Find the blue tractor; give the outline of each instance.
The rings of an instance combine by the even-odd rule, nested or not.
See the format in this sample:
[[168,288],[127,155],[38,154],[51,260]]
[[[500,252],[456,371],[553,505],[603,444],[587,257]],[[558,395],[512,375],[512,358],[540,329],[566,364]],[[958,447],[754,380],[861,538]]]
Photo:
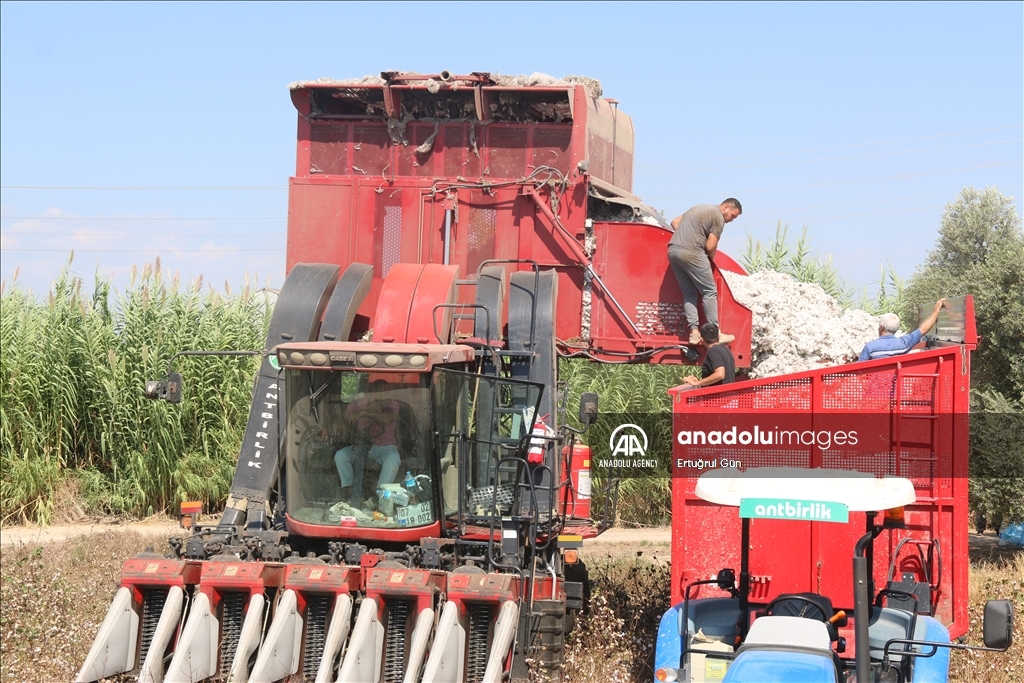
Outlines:
[[[917,595],[891,586],[875,592],[870,569],[874,540],[881,531],[902,525],[902,508],[917,500],[912,481],[901,477],[880,477],[855,471],[790,468],[753,468],[745,470],[721,469],[701,474],[694,492],[709,503],[739,508],[742,530],[740,573],[725,567],[716,576],[688,583],[683,600],[665,612],[660,624],[655,657],[655,680],[662,683],[947,683],[951,648],[1005,652],[1012,644],[1012,602],[992,599],[985,605],[984,648],[951,642],[947,628],[934,617],[919,612]],[[751,519],[792,520],[848,524],[848,512],[867,512],[867,529],[853,550],[853,642],[848,644],[850,614],[834,607],[829,597],[810,592],[782,593],[763,606],[751,604],[749,559]],[[718,588],[722,597],[690,598],[695,589],[704,585]],[[846,656],[851,645],[855,655]]]

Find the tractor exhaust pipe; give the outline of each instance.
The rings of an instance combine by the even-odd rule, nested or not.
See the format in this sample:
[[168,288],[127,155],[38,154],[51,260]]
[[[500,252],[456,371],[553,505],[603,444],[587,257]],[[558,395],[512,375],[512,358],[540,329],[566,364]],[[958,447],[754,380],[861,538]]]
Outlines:
[[856,544],[853,562],[854,594],[854,608],[856,651],[855,655],[856,669],[856,678],[859,683],[872,683],[871,674],[869,631],[870,609],[869,581],[867,565],[866,550],[874,538],[873,532],[867,532]]

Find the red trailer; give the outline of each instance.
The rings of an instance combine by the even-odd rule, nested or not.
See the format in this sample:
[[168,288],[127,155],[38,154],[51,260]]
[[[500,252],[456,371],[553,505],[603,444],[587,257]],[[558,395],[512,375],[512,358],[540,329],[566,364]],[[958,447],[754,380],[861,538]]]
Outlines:
[[[715,468],[777,467],[856,471],[907,478],[913,483],[917,500],[903,510],[903,524],[885,524],[868,559],[870,584],[917,596],[919,613],[930,615],[947,627],[952,639],[968,631],[968,424],[971,353],[977,342],[972,296],[951,300],[919,348],[904,356],[844,365],[697,390],[673,389],[673,523],[672,602],[679,605],[689,584],[714,577],[722,568],[741,566],[741,520],[734,508],[712,504],[694,494],[698,476]],[[836,609],[854,615],[854,597],[851,552],[871,520],[881,522],[873,513],[850,512],[848,525],[774,519],[750,519],[748,601],[754,612],[784,594],[815,594],[828,597]],[[691,590],[690,599],[726,595],[708,582]],[[822,499],[828,492],[815,490],[815,479],[807,478],[806,500]],[[854,627],[851,623],[839,632],[855,648]]]

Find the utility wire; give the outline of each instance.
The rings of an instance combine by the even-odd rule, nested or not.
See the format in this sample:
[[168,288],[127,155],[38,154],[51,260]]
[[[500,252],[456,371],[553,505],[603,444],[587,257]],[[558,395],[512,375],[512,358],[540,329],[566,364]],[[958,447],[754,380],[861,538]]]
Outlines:
[[955,146],[929,148],[925,149],[882,152],[869,154],[784,161],[766,163],[750,164],[704,168],[678,169],[654,171],[640,171],[636,175],[663,175],[738,169],[814,163],[828,162],[859,159],[889,156],[905,154],[951,150],[1022,142],[1024,139],[1006,140]]
[[28,185],[1,185],[0,189],[43,190],[108,191],[258,191],[287,189],[288,185],[258,186],[195,186],[169,187],[147,186],[50,186]]
[[0,219],[29,220],[84,220],[107,221],[191,221],[224,221],[247,220],[285,220],[286,216],[229,217],[191,218],[151,217],[95,217],[73,216],[0,216]]
[[[1009,125],[907,138],[836,146],[749,155],[698,160],[636,165],[637,169],[748,159],[855,148],[946,137],[1022,127],[1023,122]],[[0,189],[43,190],[106,191],[258,191],[287,189],[288,185],[252,186],[77,186],[11,185],[0,185]],[[1001,143],[977,143],[980,145]]]
[[[859,217],[883,215],[920,211],[944,208],[944,205],[931,206],[892,210],[888,211],[874,212],[807,218],[801,218],[798,222],[808,222]],[[739,227],[747,228],[773,226],[777,225],[777,222],[765,222],[761,223],[747,224]]]
[[1006,162],[976,166],[908,174],[830,182],[747,190],[730,190],[725,192],[707,193],[692,195],[682,195],[652,198],[646,201],[660,201],[676,199],[685,199],[712,196],[718,196],[722,194],[734,195],[734,196],[764,192],[842,185],[879,181],[901,179],[934,175],[955,172],[975,170],[1023,164],[1024,160],[1019,161]]
[[180,253],[209,253],[213,252],[226,253],[271,252],[283,252],[286,248],[219,248],[197,249],[181,249],[170,247],[163,247],[148,249],[90,249],[68,248],[13,248],[1,247],[0,251],[7,252],[59,252],[66,253],[72,251],[79,253],[156,253],[156,252],[173,254]]
[[[3,251],[48,252],[66,252],[72,249],[77,252],[93,252],[97,253],[114,252],[142,253],[165,252],[229,252],[251,252],[284,251],[284,248],[220,248],[198,249],[180,249],[172,247],[158,247],[147,249],[89,249],[67,248],[3,248]],[[800,222],[808,222],[839,219],[904,213],[944,208],[944,205],[929,206],[873,212],[804,218],[796,219]],[[762,222],[742,225],[737,227],[748,228],[774,226],[778,222]],[[858,204],[841,204],[837,205],[825,205],[805,208],[827,208],[854,205]],[[166,235],[170,237],[189,237],[180,235]],[[921,197],[938,196],[945,196],[944,192],[942,195],[926,195]],[[92,235],[74,235],[77,236],[100,236],[100,234]],[[238,237],[247,235],[231,235],[231,237]],[[109,236],[123,236],[117,233]],[[771,213],[767,210],[759,213]]]
[[637,169],[691,164],[748,159],[826,151],[890,144],[945,137],[1021,127],[1024,123],[1016,123],[1016,124],[980,129],[971,130],[892,140],[807,149],[750,155],[707,159],[684,162],[669,162],[637,165]]
[[[261,237],[281,237],[282,233],[232,233],[227,235],[220,233],[183,234],[179,233],[145,234],[136,235],[124,233],[79,233],[28,231],[18,231],[6,230],[3,234],[14,235],[41,235],[63,237],[120,237],[137,238],[150,237],[173,238],[210,237],[216,238]],[[773,214],[825,208],[833,208],[868,205],[937,197],[946,197],[949,193],[936,193],[927,195],[920,195],[899,198],[849,203],[768,209],[744,212],[743,217],[764,214]],[[826,220],[918,211],[941,208],[945,205],[932,206],[843,215],[791,219],[797,221],[807,221]],[[778,221],[767,223],[745,223],[739,227],[749,228],[775,225]],[[23,249],[9,248],[4,251],[45,251],[45,249]],[[172,249],[176,251],[207,251],[205,250],[190,250]],[[154,251],[152,250],[125,250],[129,251]],[[59,248],[52,251],[64,251]]]
[[[224,233],[161,233],[143,234],[115,233],[75,233],[29,230],[16,230],[4,229],[3,234],[46,235],[84,237],[98,236],[115,237],[225,237]],[[257,220],[286,219],[286,216],[274,217],[257,217],[183,218],[179,219],[171,218],[112,218],[21,216],[0,216],[0,219],[38,220],[42,221],[57,220],[92,220],[97,222],[146,220],[161,221],[247,220]],[[825,208],[833,208],[887,203],[919,199],[950,196],[948,192],[941,193],[837,204],[750,210],[744,210],[744,217],[767,213],[775,213]],[[281,231],[271,233],[230,233],[229,237],[280,237]],[[1009,189],[1017,189],[1023,186],[1013,186]]]
[[265,233],[148,233],[139,234],[123,233],[94,233],[38,231],[5,230],[1,232],[6,235],[44,235],[74,237],[112,237],[133,238],[156,237],[174,237],[178,238],[203,237],[234,238],[239,237],[285,237],[285,232]]
[[[906,197],[901,197],[889,199],[882,199],[848,203],[824,205],[818,205],[799,207],[792,207],[768,209],[761,209],[748,211],[744,209],[743,216],[749,216],[758,214],[808,210],[809,209],[832,208],[878,204],[938,197],[948,197],[951,195],[947,192],[924,195],[918,195]],[[1004,189],[1017,189],[1023,186],[1012,186]]]

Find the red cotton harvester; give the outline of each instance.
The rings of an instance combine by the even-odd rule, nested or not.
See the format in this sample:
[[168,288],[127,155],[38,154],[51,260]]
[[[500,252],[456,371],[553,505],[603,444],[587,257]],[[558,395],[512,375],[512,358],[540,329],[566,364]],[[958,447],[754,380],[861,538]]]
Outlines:
[[[126,561],[117,595],[77,680],[85,682],[131,671],[142,681],[201,681],[491,682],[560,679],[564,638],[586,596],[587,572],[575,548],[611,525],[616,490],[604,491],[602,509],[590,508],[589,457],[559,408],[558,359],[565,356],[617,362],[696,362],[700,353],[688,345],[681,293],[664,256],[672,229],[632,193],[633,131],[631,118],[587,84],[565,81],[543,86],[506,85],[485,73],[421,75],[386,72],[378,80],[301,82],[290,87],[298,118],[296,174],[290,181],[286,279],[275,304],[231,491],[221,521],[173,541],[170,554],[147,553]],[[750,366],[750,311],[737,304],[717,271],[721,325],[737,336],[732,346],[739,367]],[[168,379],[147,387],[153,398],[182,399],[182,377],[168,369]],[[596,395],[582,396],[579,422],[588,426],[597,415]],[[717,267],[743,271],[722,253]]]

